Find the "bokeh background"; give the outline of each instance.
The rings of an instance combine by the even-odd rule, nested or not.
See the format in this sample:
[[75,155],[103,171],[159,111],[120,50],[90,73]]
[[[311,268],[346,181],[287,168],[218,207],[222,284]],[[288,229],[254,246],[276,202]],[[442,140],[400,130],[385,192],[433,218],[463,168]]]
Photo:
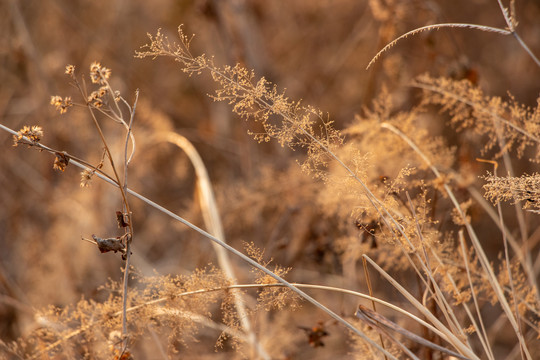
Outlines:
[[[102,1],[4,0],[0,1],[0,122],[17,131],[25,125],[40,125],[45,131],[42,143],[97,164],[103,150],[86,110],[77,107],[60,116],[49,103],[51,95],[71,96],[76,103],[82,102],[63,70],[68,63],[76,66],[78,75],[88,76],[88,66],[95,60],[112,70],[112,84],[130,102],[137,88],[141,91],[134,125],[138,148],[130,170],[130,187],[199,226],[204,226],[194,189],[196,177],[185,155],[173,146],[153,141],[150,134],[164,130],[175,130],[193,142],[205,162],[216,191],[228,241],[241,250],[243,241],[254,242],[279,264],[292,267],[291,280],[360,289],[360,280],[351,280],[332,241],[332,224],[309,193],[318,184],[298,169],[294,160],[304,156],[273,143],[257,144],[246,132],[257,127],[237,118],[226,103],[215,103],[208,95],[216,89],[209,75],[187,77],[172,59],[136,59],[134,54],[159,27],[173,41],[180,23],[187,35],[193,33],[192,53],[212,55],[217,65],[241,63],[285,90],[289,97],[315,106],[328,113],[338,129],[342,129],[385,88],[394,96],[397,109],[408,110],[418,102],[417,91],[407,85],[419,74],[471,79],[490,95],[506,96],[509,91],[519,102],[534,107],[540,90],[540,70],[512,37],[471,30],[449,29],[424,33],[402,40],[367,71],[367,63],[385,44],[405,32],[424,25],[445,22],[473,23],[505,28],[504,21],[496,0],[421,1],[293,0],[288,1],[210,0]],[[118,235],[114,214],[122,204],[115,188],[95,180],[90,188],[79,187],[80,172],[71,166],[63,174],[52,169],[53,156],[23,147],[13,148],[11,135],[2,131],[0,141],[0,340],[11,341],[37,328],[35,310],[51,305],[61,307],[75,303],[82,297],[99,300],[105,296],[99,289],[109,278],[121,280],[119,256],[101,254],[81,237]],[[185,274],[216,260],[207,240],[133,199],[135,235],[133,265],[144,274]],[[297,333],[296,347],[283,354],[283,358],[325,358],[330,355],[346,356],[351,349],[343,330],[330,325],[326,348],[311,348],[298,326],[310,326],[327,319],[307,306],[272,323],[275,327],[257,330],[278,334],[280,321]],[[516,1],[518,31],[535,54],[540,54],[540,1]],[[441,120],[425,124],[435,134],[445,136],[450,145],[463,141]],[[349,313],[355,302],[325,293],[320,296],[338,312]],[[224,356],[213,353],[216,332],[201,331],[202,342],[196,345],[214,357]],[[122,128],[105,125],[111,143],[119,150],[122,145]],[[240,280],[249,282],[249,267],[234,259]],[[536,171],[526,160],[517,168],[520,173]],[[465,150],[469,159],[479,155],[479,150],[469,146]],[[476,168],[480,176],[487,168]]]

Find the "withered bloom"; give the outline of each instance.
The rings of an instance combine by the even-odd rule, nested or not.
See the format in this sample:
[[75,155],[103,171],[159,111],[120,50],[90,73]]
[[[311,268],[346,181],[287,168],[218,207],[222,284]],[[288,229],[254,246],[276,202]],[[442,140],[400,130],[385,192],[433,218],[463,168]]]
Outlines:
[[24,127],[16,133],[18,134],[13,136],[14,140],[14,146],[17,146],[19,143],[24,142],[23,139],[25,137],[31,141],[31,142],[36,143],[40,141],[43,135],[43,131],[41,127],[39,126],[34,126],[30,127],[28,126],[24,126]]
[[66,155],[65,153],[61,153],[57,152],[55,153],[56,157],[53,165],[53,169],[63,171],[65,171],[70,159]]

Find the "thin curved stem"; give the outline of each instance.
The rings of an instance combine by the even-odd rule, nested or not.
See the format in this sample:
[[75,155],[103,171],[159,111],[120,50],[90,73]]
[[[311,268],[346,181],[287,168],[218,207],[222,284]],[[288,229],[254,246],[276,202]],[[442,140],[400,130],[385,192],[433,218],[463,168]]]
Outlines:
[[437,24],[429,25],[417,28],[406,33],[400,36],[386,45],[386,46],[377,53],[367,65],[366,70],[370,68],[382,55],[385,52],[395,45],[401,40],[410,36],[415,35],[422,32],[433,30],[437,30],[443,28],[465,28],[481,30],[482,31],[498,33],[504,35],[509,35],[513,33],[507,30],[493,27],[475,24],[463,23],[443,23]]

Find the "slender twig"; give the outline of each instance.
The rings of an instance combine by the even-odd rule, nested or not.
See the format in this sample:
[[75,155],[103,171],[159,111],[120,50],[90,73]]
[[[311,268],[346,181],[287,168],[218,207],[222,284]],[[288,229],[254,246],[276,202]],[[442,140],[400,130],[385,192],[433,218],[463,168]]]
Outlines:
[[[87,162],[86,161],[64,151],[56,150],[49,147],[40,143],[36,143],[25,137],[22,138],[22,139],[26,145],[30,146],[35,147],[48,152],[54,155],[60,153],[70,159],[70,162],[75,162],[79,163],[81,168],[85,170],[90,169],[97,174],[99,174],[105,178],[112,183],[117,184],[116,180],[108,174],[101,169]],[[2,124],[0,124],[0,129],[10,133],[13,135],[17,135],[17,132],[9,128]]]
[[[128,341],[127,316],[125,310],[127,307],[127,297],[131,248],[131,243],[133,239],[133,228],[131,218],[131,211],[126,193],[128,177],[128,166],[135,150],[135,141],[132,132],[132,127],[139,93],[137,89],[133,108],[124,100],[130,114],[129,125],[124,119],[119,103],[121,98],[114,91],[107,80],[108,76],[104,76],[100,73],[101,69],[100,64],[92,64],[91,69],[95,66],[99,69],[94,71],[99,75],[99,83],[106,87],[109,100],[113,102],[116,110],[110,105],[106,108],[113,115],[110,115],[104,110],[92,104],[92,99],[87,96],[86,86],[81,86],[74,72],[70,72],[71,78],[75,87],[78,89],[92,118],[94,125],[97,130],[113,172],[116,184],[121,193],[122,203],[122,217],[127,216],[127,226],[124,227],[126,252],[124,256],[125,261],[123,275],[123,297],[122,302],[124,310],[122,320],[123,352],[127,349]],[[124,182],[121,181],[109,146],[95,113],[96,108],[101,113],[121,124],[126,128],[127,132],[124,153]],[[132,138],[132,151],[128,160],[127,152],[128,142]],[[92,82],[97,82],[93,77]]]
[[[362,262],[364,273],[365,278],[369,293],[370,296],[373,296],[373,291],[371,283],[371,281],[368,269],[366,260],[362,257]],[[382,347],[385,348],[384,342],[381,334],[379,334],[379,339]],[[374,311],[377,311],[375,301],[372,300],[372,307]],[[386,356],[385,355],[385,360],[387,360]]]
[[[91,115],[94,124],[97,130],[104,147],[117,183],[118,184],[122,183],[118,174],[117,169],[115,165],[114,160],[100,125],[94,112],[94,107],[88,102],[85,96],[85,100],[87,103],[87,107]],[[119,186],[123,201],[126,207],[126,210],[129,214],[130,210],[129,205],[126,195],[122,186]],[[84,96],[84,93],[81,88],[79,83],[77,81],[77,85],[80,90],[82,95]],[[131,225],[129,225],[130,229],[131,231]]]
[[531,50],[528,46],[522,39],[514,30],[512,33],[513,37],[514,36],[521,46],[539,67],[540,67],[540,60]]
[[[123,210],[122,217],[127,216],[128,220],[127,222],[129,229],[124,228],[126,236],[126,250],[123,280],[122,305],[123,309],[122,318],[123,348],[123,353],[128,346],[127,311],[127,306],[129,274],[131,254],[131,247],[133,236],[132,215],[127,202],[123,204]],[[128,188],[128,171],[129,163],[133,155],[135,150],[133,141],[133,150],[128,160],[128,144],[131,137],[132,139],[132,129],[139,93],[138,88],[135,93],[135,100],[132,108],[126,103],[130,112],[130,120],[127,129],[124,152],[124,180],[122,188],[123,193],[126,193]],[[112,93],[112,91],[107,81],[107,85]],[[118,112],[120,109],[117,104]]]
[[[127,214],[129,220],[127,224],[128,229],[124,230],[126,234],[126,247],[125,264],[123,276],[123,295],[122,302],[124,310],[122,320],[123,352],[127,349],[128,341],[127,316],[125,310],[127,307],[127,297],[129,273],[129,269],[131,250],[131,243],[133,239],[133,228],[131,218],[131,211],[126,194],[127,184],[127,169],[128,165],[127,156],[127,149],[125,153],[124,169],[125,168],[123,185],[119,175],[114,160],[102,129],[94,112],[95,107],[89,101],[85,91],[78,81],[74,73],[72,77],[84,100],[91,117],[100,137],[116,180],[117,186],[121,194],[124,213]],[[118,113],[114,113],[114,111],[110,106],[109,108],[118,120],[127,127],[127,139],[131,138],[131,127],[135,113],[134,109],[130,109],[130,121],[129,125],[123,120],[122,113],[116,100],[114,91],[106,80],[102,78],[108,90],[109,95],[116,106]],[[136,101],[138,98],[138,90],[136,93]]]

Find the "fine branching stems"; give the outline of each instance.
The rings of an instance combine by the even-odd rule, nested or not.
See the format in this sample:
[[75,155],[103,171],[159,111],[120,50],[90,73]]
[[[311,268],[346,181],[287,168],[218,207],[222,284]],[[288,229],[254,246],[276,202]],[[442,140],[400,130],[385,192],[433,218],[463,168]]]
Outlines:
[[[127,349],[128,343],[127,312],[126,311],[128,294],[129,267],[131,251],[131,244],[133,237],[133,228],[131,218],[131,209],[126,195],[127,183],[127,171],[128,167],[127,150],[125,153],[124,170],[125,168],[124,178],[124,182],[121,181],[110,150],[101,127],[94,112],[95,108],[85,95],[86,91],[81,87],[74,73],[72,73],[72,78],[83,97],[85,98],[86,104],[104,147],[112,170],[120,191],[122,200],[123,213],[127,219],[126,223],[128,228],[124,228],[126,235],[126,258],[124,266],[122,303],[123,311],[122,324],[123,346],[122,354]],[[128,107],[130,111],[130,122],[128,125],[122,117],[122,114],[118,104],[118,99],[114,99],[113,103],[115,104],[118,113],[113,113],[119,122],[121,122],[127,129],[127,139],[132,137],[131,128],[135,113],[136,105],[136,101],[132,109]],[[103,68],[96,67],[95,73],[98,74],[98,81],[106,86],[110,94],[115,94],[103,73]],[[138,100],[138,91],[135,99]],[[126,148],[128,141],[126,140]]]

